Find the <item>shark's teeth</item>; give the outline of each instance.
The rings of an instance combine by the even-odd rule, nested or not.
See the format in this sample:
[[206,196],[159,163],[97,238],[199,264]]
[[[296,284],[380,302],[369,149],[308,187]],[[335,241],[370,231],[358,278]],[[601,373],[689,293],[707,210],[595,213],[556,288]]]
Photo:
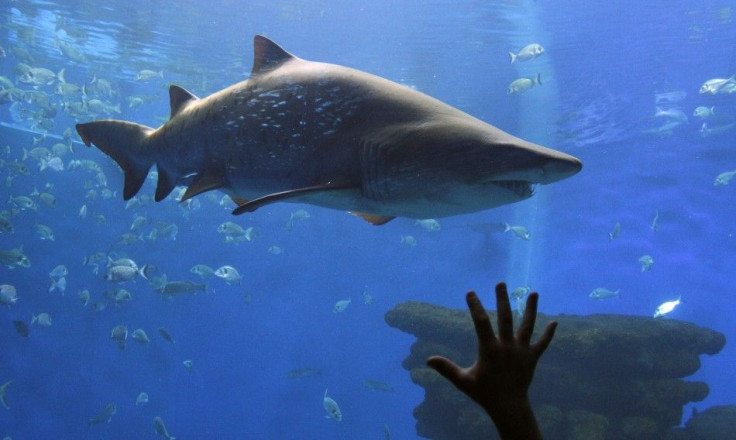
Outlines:
[[498,181],[494,181],[493,183],[498,186],[502,187],[517,194],[521,198],[527,198],[531,197],[534,193],[534,188],[532,184],[526,181],[512,180],[502,180]]

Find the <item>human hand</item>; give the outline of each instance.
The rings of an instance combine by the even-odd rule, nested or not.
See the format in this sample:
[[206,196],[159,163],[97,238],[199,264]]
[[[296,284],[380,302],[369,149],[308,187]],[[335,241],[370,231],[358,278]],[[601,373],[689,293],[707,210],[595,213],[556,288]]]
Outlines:
[[443,356],[432,356],[427,361],[428,366],[434,369],[464,393],[484,408],[496,425],[503,439],[522,438],[528,439],[541,438],[528,399],[527,393],[532,381],[537,362],[548,346],[554,335],[557,323],[553,322],[549,323],[539,341],[534,344],[530,343],[536,319],[538,296],[536,292],[530,294],[527,299],[527,304],[521,324],[514,337],[512,312],[505,283],[495,285],[498,320],[498,338],[494,333],[490,320],[475,292],[468,292],[466,299],[478,338],[479,350],[478,358],[472,366],[464,369]]

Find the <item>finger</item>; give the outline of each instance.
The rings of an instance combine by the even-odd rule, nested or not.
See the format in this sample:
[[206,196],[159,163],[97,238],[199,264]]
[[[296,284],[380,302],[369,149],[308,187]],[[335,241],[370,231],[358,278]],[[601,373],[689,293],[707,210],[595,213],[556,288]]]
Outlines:
[[426,360],[426,364],[448,380],[455,386],[459,388],[459,379],[461,375],[461,368],[449,359],[441,356],[432,356]]
[[480,351],[484,351],[495,337],[489,317],[476,293],[471,291],[466,294],[466,301],[468,305],[474,325],[478,340],[479,348]]
[[545,351],[551,342],[554,336],[558,324],[555,320],[547,325],[543,334],[537,343],[532,346],[531,350],[537,359],[539,359]]
[[522,346],[529,346],[534,329],[537,313],[538,295],[535,291],[527,297],[525,312],[521,323],[517,332],[517,338]]
[[499,339],[505,343],[509,343],[513,341],[513,321],[511,309],[507,291],[506,284],[502,282],[496,285],[496,296]]

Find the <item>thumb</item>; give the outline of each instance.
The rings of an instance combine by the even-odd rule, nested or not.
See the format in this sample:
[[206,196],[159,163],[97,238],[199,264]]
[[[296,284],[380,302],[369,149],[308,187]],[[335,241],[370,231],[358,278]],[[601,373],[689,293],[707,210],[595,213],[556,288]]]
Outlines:
[[461,368],[456,364],[447,358],[440,356],[433,356],[428,358],[426,362],[428,366],[436,371],[452,383],[453,385],[458,386],[458,381],[461,374]]

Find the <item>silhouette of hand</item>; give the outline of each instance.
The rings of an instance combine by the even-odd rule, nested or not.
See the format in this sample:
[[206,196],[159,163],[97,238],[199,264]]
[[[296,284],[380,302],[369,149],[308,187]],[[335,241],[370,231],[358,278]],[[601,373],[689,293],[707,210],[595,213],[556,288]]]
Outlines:
[[537,362],[550,343],[554,335],[557,323],[550,323],[537,343],[530,344],[537,313],[538,296],[536,292],[529,294],[522,322],[514,336],[512,312],[505,283],[500,283],[495,286],[498,318],[498,336],[495,335],[489,318],[475,292],[468,292],[466,299],[478,338],[479,350],[478,358],[472,366],[464,369],[443,356],[432,356],[427,361],[428,365],[450,381],[456,387],[484,408],[493,420],[503,439],[532,439],[541,438],[528,398],[527,392],[532,381]]

